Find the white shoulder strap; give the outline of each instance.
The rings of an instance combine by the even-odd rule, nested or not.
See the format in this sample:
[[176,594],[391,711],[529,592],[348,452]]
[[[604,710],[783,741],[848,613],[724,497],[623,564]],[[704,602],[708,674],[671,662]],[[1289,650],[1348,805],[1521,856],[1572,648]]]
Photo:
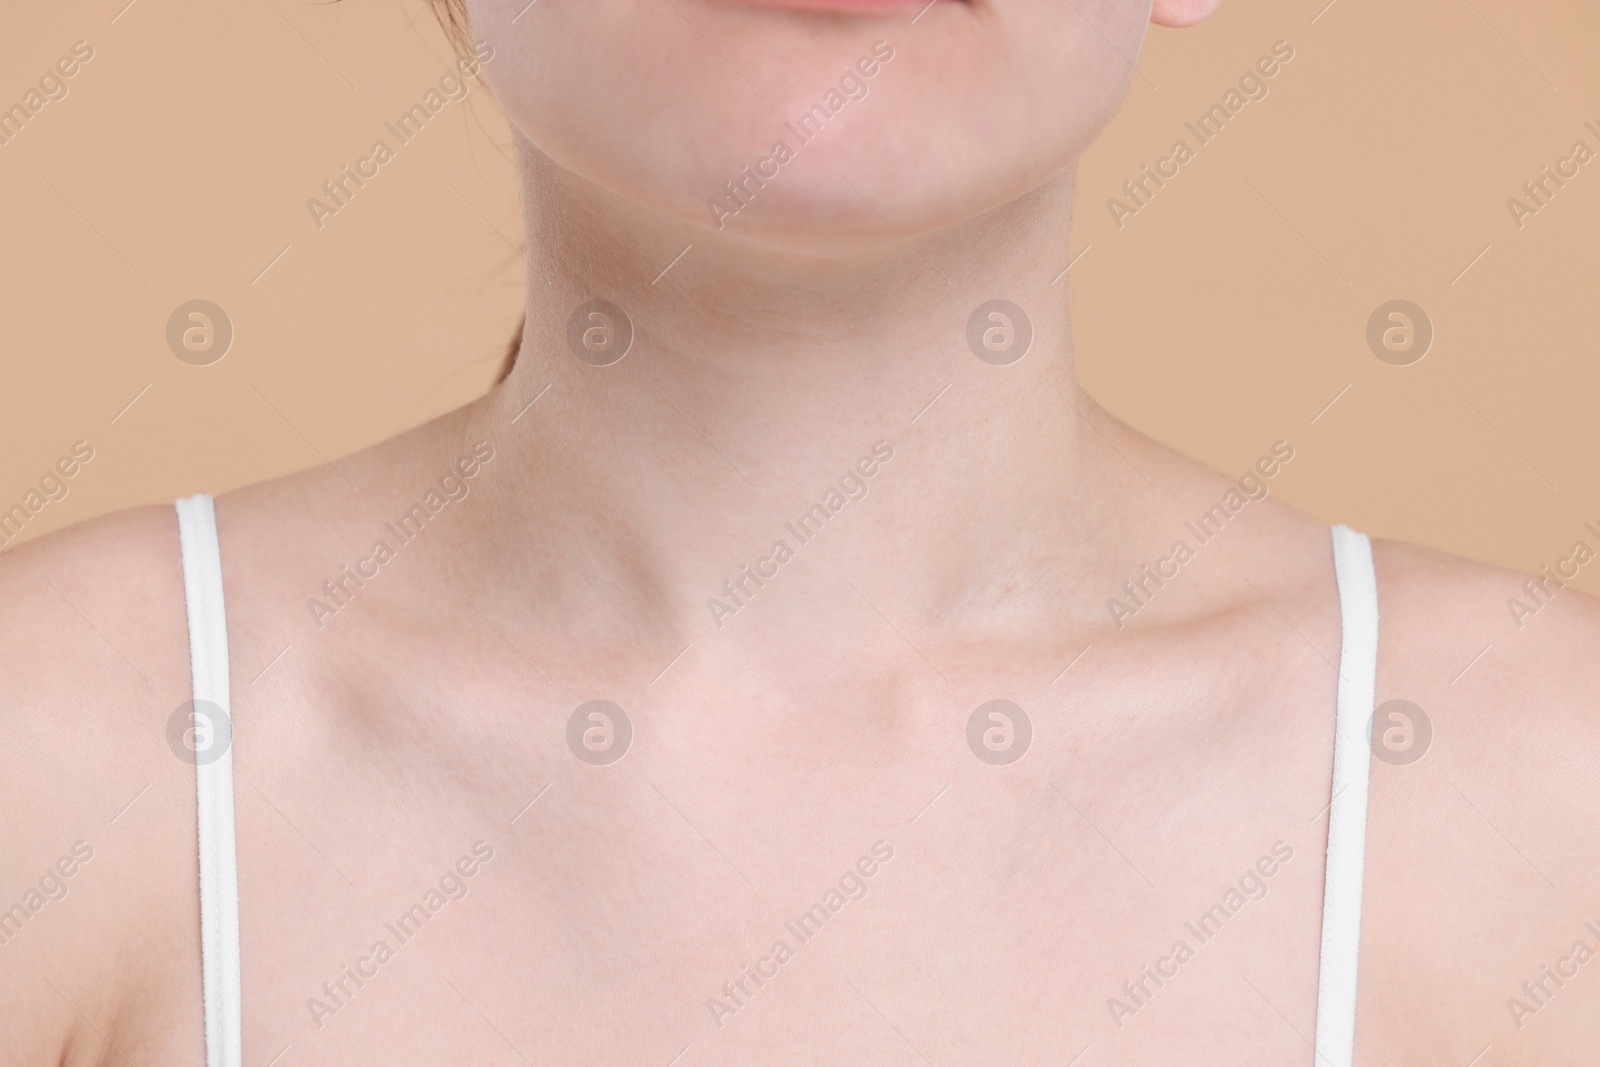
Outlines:
[[229,663],[220,556],[213,500],[203,493],[177,502],[191,656],[194,739],[193,758],[196,768],[203,988],[207,1067],[239,1067],[242,1063],[242,1029],[237,865],[231,744]]
[[1378,601],[1370,540],[1363,534],[1340,525],[1332,527],[1335,570],[1342,616],[1342,640],[1339,668],[1332,791],[1330,804],[1315,1042],[1316,1067],[1350,1067],[1353,1059],[1360,933],[1371,753],[1368,732],[1374,708],[1378,638]]

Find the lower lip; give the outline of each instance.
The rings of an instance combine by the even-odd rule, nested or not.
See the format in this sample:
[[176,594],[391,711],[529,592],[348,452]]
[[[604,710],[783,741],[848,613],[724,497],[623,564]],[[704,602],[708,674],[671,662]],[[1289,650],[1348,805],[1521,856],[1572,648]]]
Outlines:
[[760,6],[808,11],[854,13],[887,13],[919,10],[932,5],[936,0],[738,0],[751,6]]

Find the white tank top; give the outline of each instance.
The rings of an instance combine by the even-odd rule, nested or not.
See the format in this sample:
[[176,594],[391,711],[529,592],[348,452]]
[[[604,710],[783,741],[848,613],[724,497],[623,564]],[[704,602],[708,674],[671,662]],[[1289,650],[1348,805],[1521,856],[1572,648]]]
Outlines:
[[[1314,1060],[1316,1067],[1352,1067],[1370,763],[1367,729],[1375,704],[1378,608],[1370,539],[1341,525],[1331,529],[1342,629],[1320,957]],[[196,759],[202,964],[207,1067],[242,1067],[239,910],[231,744],[223,744],[219,755]],[[220,554],[212,498],[203,494],[177,501],[195,703],[208,702],[222,710],[218,723],[229,723],[229,664]]]

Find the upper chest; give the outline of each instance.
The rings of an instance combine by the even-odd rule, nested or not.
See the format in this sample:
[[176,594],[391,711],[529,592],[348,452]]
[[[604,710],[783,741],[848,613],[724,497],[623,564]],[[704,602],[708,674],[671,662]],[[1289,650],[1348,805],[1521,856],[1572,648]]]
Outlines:
[[[1308,676],[1282,686],[1178,690],[1101,678],[1076,687],[989,683],[986,701],[918,686],[751,707],[738,690],[705,688],[659,700],[527,701],[526,714],[445,730],[410,718],[378,725],[354,713],[332,728],[308,707],[278,707],[279,737],[246,705],[235,733],[247,1042],[272,1050],[292,1044],[302,1062],[346,1062],[358,1050],[380,1050],[395,1063],[470,1056],[605,1062],[668,1061],[687,1046],[699,1062],[1034,1062],[1093,1044],[1137,1063],[1172,1057],[1205,1018],[1230,1018],[1217,1055],[1274,1050],[1263,1062],[1292,1060],[1299,1039],[1278,1012],[1309,1026],[1314,1004],[1332,710],[1328,681]],[[464,705],[515,696],[459,693]]]
[[[668,1062],[681,1053],[703,1063],[1033,1062],[1092,1049],[1096,1062],[1298,1062],[1314,1029],[1335,683],[1323,652],[1260,642],[1231,659],[1170,655],[1083,671],[1010,664],[958,687],[891,682],[774,699],[693,671],[671,686],[609,692],[600,678],[550,694],[467,663],[442,685],[377,683],[236,699],[235,730],[246,1048],[312,1063],[449,1061]],[[1379,778],[1374,784],[1374,903],[1363,946],[1361,1048],[1412,1048],[1418,1032],[1458,1016],[1414,985],[1418,972],[1441,982],[1437,927],[1418,937],[1416,919],[1461,911],[1422,899],[1437,842],[1399,849],[1416,813],[1407,782]],[[1251,658],[1298,656],[1297,670],[1251,669]],[[1494,867],[1487,845],[1476,841],[1466,869]],[[1393,1022],[1396,1005],[1412,1005],[1409,1027]]]

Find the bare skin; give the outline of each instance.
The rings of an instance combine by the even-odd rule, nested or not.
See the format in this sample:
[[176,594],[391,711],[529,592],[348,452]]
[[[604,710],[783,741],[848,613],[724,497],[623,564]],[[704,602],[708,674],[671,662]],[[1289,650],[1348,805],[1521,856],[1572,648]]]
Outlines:
[[[577,179],[523,143],[531,262],[527,341],[509,379],[475,404],[358,455],[218,499],[232,673],[246,1064],[439,1063],[1042,1063],[1310,1063],[1341,622],[1327,526],[1269,498],[1249,503],[1135,614],[1115,623],[1106,602],[1237,484],[1117,422],[1078,388],[1059,269],[1069,246],[1070,170],[997,208],[918,236],[829,254],[704,242],[701,229]],[[1578,1065],[1600,1039],[1600,960],[1530,1000],[1522,987],[1600,927],[1598,604],[1569,589],[1517,629],[1506,610],[1525,578],[1414,546],[1375,541],[1381,616],[1377,701],[1405,698],[1427,710],[1434,738],[1417,763],[1373,762],[1356,1062]],[[191,690],[174,512],[162,506],[116,514],[28,544],[0,558],[5,907],[82,840],[93,854],[0,951],[0,1043],[6,1064],[203,1064],[193,767],[168,750],[167,721]],[[627,308],[638,334],[627,358],[602,369],[575,360],[564,341],[570,309],[599,293]],[[1027,357],[1002,368],[977,360],[966,345],[970,310],[999,292],[1029,310],[1035,336]],[[1000,697],[1025,708],[1035,733],[1023,759],[1003,767],[976,759],[964,733],[974,707]],[[588,765],[566,743],[573,709],[601,697],[627,710],[634,737],[620,762]],[[799,546],[784,528],[882,441],[894,452],[817,536]],[[493,454],[409,544],[388,529],[481,442]],[[706,603],[784,538],[795,555],[728,616]],[[335,613],[307,607],[380,539],[395,553]],[[387,927],[472,856],[460,894],[404,941]],[[865,889],[804,942],[784,926],[866,867]],[[1260,890],[1203,943],[1186,929],[1254,870]],[[1194,950],[1159,986],[1144,976],[1181,939]],[[758,986],[744,977],[781,939],[792,951]],[[657,285],[660,266],[692,241],[696,249]]]

